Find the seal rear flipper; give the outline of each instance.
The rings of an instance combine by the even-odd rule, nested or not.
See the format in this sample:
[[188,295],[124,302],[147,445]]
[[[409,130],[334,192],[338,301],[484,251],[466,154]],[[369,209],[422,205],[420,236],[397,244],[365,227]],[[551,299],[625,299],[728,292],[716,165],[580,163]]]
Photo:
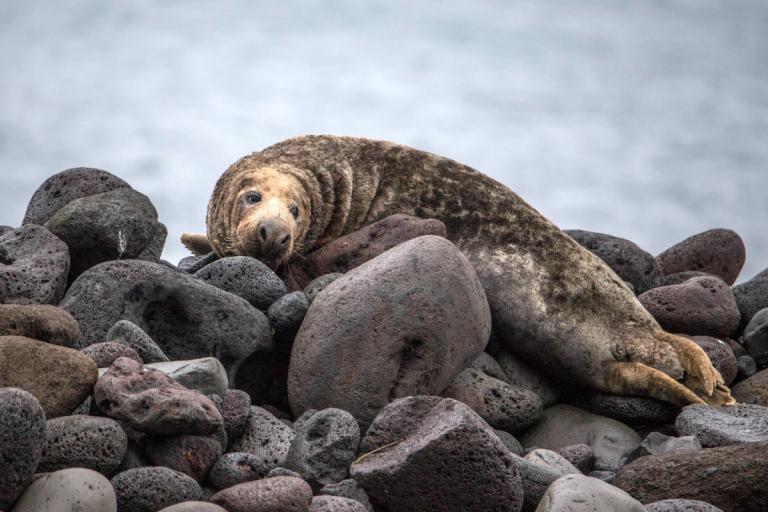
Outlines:
[[208,254],[213,251],[213,250],[205,234],[189,233],[183,233],[181,236],[181,243],[196,256],[202,256]]
[[694,392],[681,383],[673,379],[661,371],[641,363],[633,362],[613,362],[606,365],[604,375],[608,391],[614,394],[636,396],[647,396],[683,407],[690,404],[705,403]]

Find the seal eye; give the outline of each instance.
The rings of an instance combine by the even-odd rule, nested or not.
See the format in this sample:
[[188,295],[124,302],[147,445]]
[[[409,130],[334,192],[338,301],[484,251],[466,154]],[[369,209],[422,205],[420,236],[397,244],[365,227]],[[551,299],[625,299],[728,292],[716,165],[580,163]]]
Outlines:
[[253,192],[251,193],[250,193],[245,196],[245,200],[247,204],[255,204],[261,201],[261,194],[257,192]]
[[294,218],[298,218],[299,212],[298,206],[296,204],[292,204],[289,206],[289,210],[292,215]]

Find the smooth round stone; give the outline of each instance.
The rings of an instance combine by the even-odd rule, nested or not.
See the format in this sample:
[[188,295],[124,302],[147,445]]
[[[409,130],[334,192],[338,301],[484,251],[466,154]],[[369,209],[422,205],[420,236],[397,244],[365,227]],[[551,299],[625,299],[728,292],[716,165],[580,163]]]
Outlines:
[[220,491],[211,497],[210,501],[225,508],[229,512],[308,512],[312,499],[312,491],[309,485],[301,479],[288,476],[281,476],[240,484]]
[[268,309],[267,316],[271,324],[276,331],[283,332],[298,329],[309,307],[309,301],[304,293],[300,291],[295,291],[284,295],[271,304]]
[[211,503],[200,501],[188,501],[181,503],[164,508],[158,512],[227,512],[226,509]]
[[481,371],[494,378],[507,382],[508,380],[507,375],[493,356],[486,352],[482,352],[473,362],[471,366],[473,368]]
[[589,408],[592,413],[612,418],[619,421],[634,424],[663,423],[672,421],[680,413],[680,408],[668,403],[646,397],[624,396],[596,392],[589,396]]
[[144,439],[144,446],[145,452],[152,465],[167,467],[185,474],[189,476],[198,482],[202,482],[206,477],[210,469],[222,454],[222,445],[212,436],[179,435],[181,436],[154,436]]
[[0,508],[7,508],[17,499],[35,472],[41,459],[46,436],[46,418],[40,403],[32,394],[17,388],[0,388],[0,463]]
[[359,483],[353,479],[346,479],[337,483],[333,483],[322,487],[318,492],[319,495],[336,496],[342,497],[354,500],[362,504],[366,512],[375,512],[367,494]]
[[70,264],[69,249],[63,241],[42,226],[31,224],[15,229],[0,230],[0,303],[27,304],[58,304],[65,292]]
[[682,451],[696,451],[702,449],[702,445],[696,436],[684,436],[678,437],[668,436],[659,432],[650,432],[635,451],[627,458],[626,462],[630,462],[647,455],[659,455],[667,453]]
[[155,512],[165,507],[186,501],[200,500],[202,491],[197,482],[185,474],[163,467],[141,467],[121,472],[112,478],[111,482],[116,494],[119,512]]
[[130,347],[138,353],[144,363],[152,363],[169,361],[168,357],[158,345],[153,341],[151,337],[135,324],[127,320],[120,320],[113,325],[107,332],[105,336],[105,341],[120,343]]
[[768,365],[768,308],[759,311],[750,319],[745,329],[743,339],[743,346],[754,359],[757,364],[762,367]]
[[186,388],[197,391],[205,395],[215,394],[222,396],[227,393],[229,385],[226,369],[218,359],[211,357],[206,357],[189,360],[176,360],[146,364],[145,367],[159,370]]
[[366,508],[359,502],[348,498],[333,496],[318,496],[313,498],[309,511],[312,512],[366,512]]
[[683,499],[668,499],[651,503],[646,505],[646,510],[649,512],[723,512],[721,509],[703,501]]
[[748,404],[737,404],[732,406],[714,407],[698,404],[685,407],[675,422],[675,427],[683,435],[695,435],[704,447],[715,447],[749,443],[768,442],[768,407]]
[[530,450],[523,458],[535,464],[541,465],[551,469],[563,475],[570,474],[580,473],[580,470],[564,457],[558,453],[551,450],[536,448],[537,449]]
[[742,355],[737,358],[737,374],[741,379],[745,379],[751,377],[757,373],[757,365],[755,361],[751,356],[747,355]]
[[78,467],[87,468],[108,476],[120,465],[126,453],[128,441],[126,434],[117,422],[108,418],[82,415],[78,416],[65,416],[49,420],[45,446],[42,459],[37,472],[50,472],[65,468]]
[[538,464],[522,457],[512,454],[514,464],[520,476],[524,492],[524,499],[522,507],[522,512],[530,512],[534,510],[541,500],[546,491],[553,482],[564,475],[553,466]]
[[519,441],[511,434],[505,431],[495,429],[494,431],[499,438],[510,451],[512,453],[517,455],[522,456],[524,452],[523,448]]
[[82,349],[81,352],[92,358],[99,368],[104,368],[110,366],[114,361],[120,357],[127,357],[143,364],[143,360],[135,350],[128,346],[120,343],[112,342],[105,342],[91,345]]
[[72,413],[90,394],[98,373],[97,366],[91,358],[76,350],[19,336],[2,336],[0,340],[0,387],[17,387],[32,393],[39,401],[48,419]]
[[727,229],[711,229],[692,236],[676,244],[660,254],[656,258],[660,268],[667,275],[685,271],[697,271],[704,272],[721,277],[729,286],[734,283],[740,272],[746,259],[746,249],[741,237],[734,231]]
[[292,441],[296,434],[293,429],[283,423],[263,408],[252,406],[250,415],[247,422],[244,434],[240,438],[233,441],[229,448],[229,452],[241,452],[252,453],[262,460],[271,465],[270,469],[284,465]]
[[116,495],[109,480],[102,475],[89,469],[81,468],[69,468],[42,475],[29,486],[10,512],[118,512]]
[[758,276],[750,280],[739,284],[732,287],[732,292],[736,301],[738,309],[741,315],[739,331],[743,330],[757,313],[762,310],[768,308],[768,274],[764,275]]
[[238,438],[245,432],[251,411],[251,399],[248,394],[240,390],[232,389],[221,395],[221,402],[217,406],[222,415],[224,422],[224,427],[230,440]]
[[333,282],[345,274],[333,272],[322,275],[312,280],[304,289],[305,295],[310,303],[312,303],[317,295]]
[[764,369],[748,378],[736,384],[732,389],[732,394],[737,401],[742,403],[759,405],[768,407],[768,369]]
[[195,273],[196,277],[216,287],[242,297],[255,307],[266,311],[271,304],[287,292],[285,284],[267,265],[255,258],[246,256],[234,256],[219,259],[212,262]]
[[70,348],[76,348],[80,332],[78,324],[70,314],[62,309],[51,305],[33,304],[28,305],[6,304],[0,304],[0,336],[14,335],[27,337],[41,341]]
[[217,489],[224,489],[242,483],[259,479],[265,477],[273,467],[271,462],[263,459],[253,454],[241,452],[231,452],[223,455],[215,462],[208,475],[208,479]]
[[628,512],[646,512],[645,506],[624,491],[598,479],[582,475],[565,475],[554,482],[547,490],[537,508],[535,512],[611,512],[615,511]]
[[730,345],[721,340],[707,336],[693,336],[692,338],[708,355],[713,365],[720,373],[726,385],[730,385],[735,379],[738,371],[737,366],[737,361],[733,350]]

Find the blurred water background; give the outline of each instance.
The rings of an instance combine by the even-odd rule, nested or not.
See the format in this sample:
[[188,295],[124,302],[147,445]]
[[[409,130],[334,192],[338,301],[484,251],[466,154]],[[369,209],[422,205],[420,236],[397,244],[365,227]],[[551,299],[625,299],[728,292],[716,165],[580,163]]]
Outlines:
[[732,227],[746,240],[748,259],[741,280],[768,266],[768,4],[763,0],[556,0],[504,1],[316,0],[297,2],[142,0],[107,2],[95,0],[6,0],[0,3],[0,224],[20,225],[30,195],[47,176],[71,166],[95,166],[115,173],[152,199],[170,233],[163,256],[174,263],[186,254],[177,237],[184,231],[204,231],[205,206],[216,179],[234,159],[291,136],[308,133],[331,133],[389,139],[456,159],[501,180],[561,227],[587,229],[626,237],[655,254],[689,235],[713,227]]

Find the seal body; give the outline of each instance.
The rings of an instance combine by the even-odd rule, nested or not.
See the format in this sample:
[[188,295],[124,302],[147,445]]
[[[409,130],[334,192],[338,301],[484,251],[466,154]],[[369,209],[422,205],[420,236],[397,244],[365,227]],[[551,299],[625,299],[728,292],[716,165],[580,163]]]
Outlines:
[[[208,241],[219,256],[248,253],[249,244],[238,239],[236,199],[248,186],[281,183],[286,202],[299,205],[293,250],[299,254],[309,252],[332,240],[397,212],[444,222],[448,238],[466,254],[483,283],[492,313],[494,331],[507,347],[540,369],[560,379],[614,393],[651,396],[679,404],[702,402],[692,390],[710,402],[731,403],[729,392],[704,352],[690,340],[664,333],[623,282],[604,262],[582,247],[504,185],[456,161],[394,143],[358,138],[330,136],[303,136],[287,140],[238,160],[220,177],[209,205],[207,219]],[[685,377],[685,386],[674,380]]]

